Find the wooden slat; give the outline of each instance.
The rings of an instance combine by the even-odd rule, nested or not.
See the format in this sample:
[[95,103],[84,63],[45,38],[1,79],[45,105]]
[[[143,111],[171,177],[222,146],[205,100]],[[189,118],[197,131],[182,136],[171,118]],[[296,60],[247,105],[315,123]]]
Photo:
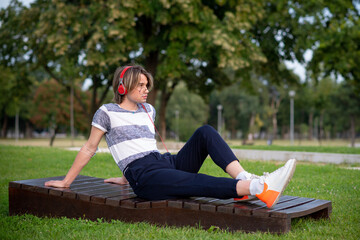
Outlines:
[[83,188],[91,187],[94,186],[101,185],[104,183],[100,180],[95,180],[91,181],[84,181],[71,184],[70,189],[75,190],[79,190]]
[[305,216],[312,213],[319,211],[326,208],[331,208],[330,204],[332,203],[330,201],[314,199],[312,201],[304,203],[304,204],[296,206],[292,208],[281,210],[277,212],[272,214],[272,215],[276,216],[279,214],[283,213],[287,214],[290,218],[295,218]]
[[[277,209],[289,208],[291,206],[300,204],[302,201],[300,198],[291,196],[282,196],[274,207],[270,209],[266,207],[266,205],[262,203],[261,206],[254,208],[252,214],[258,216],[264,216],[269,217],[272,212],[277,211]],[[277,217],[286,218],[288,216],[279,214]],[[300,201],[299,203],[297,202]]]
[[[125,196],[124,195],[123,191],[119,190],[115,190],[117,191],[106,192],[99,194],[91,196],[91,202],[100,203],[106,203],[106,199],[109,198],[121,196]],[[126,195],[128,195],[127,193]],[[135,197],[135,194],[134,195]]]
[[127,194],[125,195],[118,195],[120,196],[106,198],[105,203],[106,205],[115,206],[120,206],[121,201],[128,199],[134,198],[137,196],[134,194]]
[[130,198],[123,200],[120,201],[120,206],[126,208],[134,209],[136,208],[136,204],[140,202],[141,202],[145,201],[139,198],[135,197],[136,198]]
[[191,210],[196,211],[200,210],[200,203],[195,202],[191,200],[184,200],[183,207],[184,209],[188,209]]
[[201,211],[216,212],[217,208],[215,205],[203,203],[203,204],[200,205],[200,209]]
[[183,201],[179,200],[169,200],[168,203],[168,207],[173,208],[182,209],[183,207],[183,203],[184,205]]
[[166,200],[161,200],[157,201],[152,201],[151,204],[151,208],[166,208],[168,205],[168,201]]
[[114,191],[114,188],[111,186],[98,185],[97,187],[96,185],[94,189],[90,188],[90,187],[86,189],[82,189],[82,190],[78,192],[77,197],[80,199],[84,201],[90,201],[93,196],[105,194]]

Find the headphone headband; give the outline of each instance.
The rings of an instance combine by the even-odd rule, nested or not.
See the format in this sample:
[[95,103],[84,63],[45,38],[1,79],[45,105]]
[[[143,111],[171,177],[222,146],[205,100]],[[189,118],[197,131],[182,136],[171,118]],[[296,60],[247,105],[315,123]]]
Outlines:
[[120,95],[124,95],[127,94],[127,90],[124,85],[123,82],[123,77],[125,73],[128,69],[132,67],[133,66],[128,66],[126,67],[125,67],[123,71],[122,71],[120,75],[120,79],[119,84],[118,91]]
[[121,72],[120,77],[120,81],[122,82],[123,77],[125,73],[128,69],[132,67],[133,66],[129,66],[127,67]]

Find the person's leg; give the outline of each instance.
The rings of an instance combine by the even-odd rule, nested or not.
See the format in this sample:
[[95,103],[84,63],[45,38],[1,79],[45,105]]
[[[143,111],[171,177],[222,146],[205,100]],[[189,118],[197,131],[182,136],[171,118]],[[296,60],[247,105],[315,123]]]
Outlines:
[[173,169],[160,155],[151,154],[130,164],[125,174],[135,193],[140,197],[151,200],[172,199],[170,198],[197,196],[220,198],[232,198],[248,194],[255,195],[270,208],[276,204],[282,193],[289,182],[295,170],[296,164],[296,160],[292,159],[287,162],[284,166],[269,174],[263,176],[258,179],[243,181],[236,180],[228,178],[222,178],[214,177],[202,174],[185,172],[180,170]]
[[[238,179],[239,173],[244,172],[244,170],[241,166],[237,160],[236,160],[228,164],[228,165],[225,170],[232,178],[240,180],[251,180],[251,178],[247,179]],[[104,182],[109,183],[120,184],[118,185],[128,184],[128,182],[125,177],[125,176],[121,177],[117,177],[106,179],[105,178]]]
[[232,178],[236,179],[239,174],[240,173],[244,171],[243,167],[240,164],[238,160],[234,160],[236,161],[233,161],[226,166],[225,170]]
[[249,173],[243,169],[236,157],[228,145],[213,127],[206,125],[205,126],[198,128],[193,135],[179,152],[177,155],[172,157],[171,159],[173,166],[177,169],[189,172],[197,173],[201,167],[208,154],[215,163],[219,166],[233,178],[239,180],[250,180],[259,177],[250,173]]
[[174,169],[156,169],[144,173],[138,181],[136,187],[134,187],[134,191],[139,197],[151,200],[158,200],[189,197],[210,197],[222,199],[234,198],[238,196],[238,192],[249,194],[249,184],[246,184],[246,181],[238,181],[230,178],[216,177],[203,174],[186,172]]
[[194,173],[198,172],[207,156],[210,155],[211,159],[220,167],[232,177],[235,178],[240,172],[244,171],[231,149],[214,128],[206,124],[205,126],[198,128],[177,155],[172,158],[172,163],[176,169],[188,172]]

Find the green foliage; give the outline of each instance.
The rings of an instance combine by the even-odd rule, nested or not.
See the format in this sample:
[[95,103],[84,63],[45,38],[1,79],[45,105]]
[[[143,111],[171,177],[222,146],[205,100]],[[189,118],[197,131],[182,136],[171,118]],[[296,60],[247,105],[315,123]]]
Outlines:
[[314,20],[310,23],[306,23],[313,33],[310,41],[308,41],[310,47],[314,50],[313,57],[308,67],[314,75],[315,80],[331,74],[341,75],[347,81],[354,85],[357,94],[360,94],[360,71],[358,67],[358,63],[360,59],[360,50],[359,46],[360,38],[360,31],[359,27],[360,22],[359,13],[359,1],[342,0],[338,0],[328,4],[324,5],[310,1],[314,4],[307,15]]
[[29,107],[25,104],[31,97],[32,87],[34,80],[30,75],[31,73],[31,65],[28,61],[28,53],[31,51],[25,43],[25,36],[26,32],[22,25],[20,16],[24,8],[18,1],[12,1],[10,8],[0,10],[0,83],[1,87],[0,92],[0,119],[6,122],[8,117],[15,116],[18,111],[21,117],[28,118]]
[[[161,99],[159,107],[160,131],[166,130],[166,108],[177,85],[184,81],[190,91],[200,95],[207,103],[212,90],[220,90],[236,82],[247,92],[257,96],[247,108],[256,109],[257,126],[249,127],[251,132],[260,129],[282,135],[288,131],[283,126],[288,125],[288,105],[288,91],[295,88],[298,94],[295,99],[296,109],[301,109],[294,118],[298,125],[316,117],[334,136],[335,123],[331,122],[330,112],[332,101],[327,100],[336,90],[327,76],[340,75],[351,85],[352,96],[360,93],[358,64],[359,60],[359,1],[337,0],[330,3],[322,1],[248,0],[174,1],[160,0],[152,1],[144,0],[128,1],[124,0],[74,1],[45,1],[37,0],[28,8],[24,7],[17,1],[12,1],[8,8],[0,10],[0,53],[2,93],[4,97],[0,101],[1,119],[14,115],[19,108],[26,119],[30,118],[28,109],[19,102],[27,103],[33,91],[33,82],[51,78],[69,90],[74,85],[82,85],[87,78],[92,80],[90,105],[84,100],[79,92],[75,92],[75,97],[89,123],[97,109],[105,100],[109,100],[113,73],[118,66],[128,63],[140,63],[155,76],[155,87],[148,99],[155,106],[155,99]],[[313,58],[309,64],[308,84],[300,85],[299,80],[284,64],[284,60],[304,62],[303,55],[306,50],[313,51]],[[249,131],[246,127],[254,118],[245,114],[245,109],[234,111],[224,110],[226,124],[233,134],[236,130]],[[217,101],[226,104],[243,97],[233,95]],[[352,125],[357,125],[358,112],[353,116]],[[213,123],[213,111],[209,122]],[[184,125],[196,125],[193,121]],[[159,91],[161,98],[155,97]],[[5,77],[11,82],[4,82]]]
[[[179,131],[179,141],[187,141],[192,135],[196,129],[206,123],[208,110],[208,106],[204,102],[202,98],[195,94],[189,92],[189,91],[184,84],[180,84],[175,90],[169,102],[169,106],[167,114],[167,120],[169,124],[170,129],[177,135],[177,128]],[[176,117],[176,111],[178,111],[179,116],[178,123]]]
[[[30,120],[36,127],[41,128],[49,129],[54,128],[63,128],[68,129],[70,118],[70,92],[66,91],[59,83],[54,80],[50,80],[44,82],[39,85],[35,93],[33,101],[34,108],[33,109]],[[78,131],[85,132],[90,124],[86,119],[85,114],[81,110],[79,105],[74,99],[74,126]],[[86,99],[86,96],[82,96],[85,103]],[[74,89],[78,92],[80,92],[79,89]],[[77,93],[80,95],[82,93]]]
[[[29,61],[43,69],[54,79],[68,88],[75,82],[83,82],[87,77],[93,81],[91,108],[86,108],[79,94],[75,96],[89,119],[104,100],[111,86],[111,78],[115,68],[125,63],[136,62],[144,65],[155,77],[155,88],[152,94],[156,97],[158,89],[163,93],[165,103],[160,110],[164,112],[174,88],[181,81],[185,81],[190,88],[204,97],[215,87],[229,84],[232,80],[222,74],[221,70],[229,68],[236,70],[245,68],[255,63],[267,61],[247,31],[263,16],[265,4],[261,1],[226,1],[222,2],[180,1],[119,1],[109,1],[35,1],[30,8],[18,8],[18,14],[8,14],[15,12],[16,4],[3,11],[2,21],[8,21],[10,26],[18,26],[12,33],[6,33],[10,42],[21,32],[21,40],[28,52]],[[149,96],[150,103],[154,104],[154,97]],[[159,116],[164,119],[165,114]]]
[[[230,131],[232,138],[236,138],[237,131],[241,131],[244,137],[250,130],[252,133],[256,132],[255,129],[250,129],[250,125],[249,123],[251,118],[254,117],[262,111],[259,104],[259,99],[257,96],[249,94],[240,87],[238,83],[231,86],[226,88],[221,91],[214,92],[211,96],[210,101],[210,106],[212,113],[212,117],[209,122],[216,127],[217,123],[217,105],[220,104],[223,106],[223,117],[225,121],[225,128]],[[256,127],[258,131],[260,126],[257,124],[251,127]]]
[[0,109],[5,110],[8,114],[13,116],[16,112],[16,108],[18,104],[18,101],[14,100],[16,99],[14,92],[16,88],[16,76],[10,69],[6,67],[0,66],[0,83],[1,87],[0,92],[1,97],[0,100]]

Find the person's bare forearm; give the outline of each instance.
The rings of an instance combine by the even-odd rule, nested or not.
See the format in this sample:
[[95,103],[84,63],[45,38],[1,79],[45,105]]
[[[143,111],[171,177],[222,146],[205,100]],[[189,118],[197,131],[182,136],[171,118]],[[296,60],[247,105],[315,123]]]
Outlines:
[[92,146],[92,148],[90,144],[89,148],[86,143],[80,150],[77,155],[72,165],[64,179],[59,181],[49,181],[45,183],[45,186],[54,187],[70,187],[71,184],[81,171],[87,164],[90,160],[93,155],[95,154],[96,146]]
[[74,180],[79,174],[83,168],[84,167],[85,167],[90,160],[91,158],[91,156],[83,152],[84,151],[79,151],[79,152],[76,157],[72,166],[69,170],[66,176],[63,181],[66,187],[69,187]]
[[94,127],[92,127],[90,136],[88,140],[80,150],[75,159],[74,162],[71,167],[64,179],[59,181],[58,180],[45,182],[45,186],[52,187],[70,187],[71,184],[84,167],[95,154],[96,150],[101,139],[104,134],[101,130]]

